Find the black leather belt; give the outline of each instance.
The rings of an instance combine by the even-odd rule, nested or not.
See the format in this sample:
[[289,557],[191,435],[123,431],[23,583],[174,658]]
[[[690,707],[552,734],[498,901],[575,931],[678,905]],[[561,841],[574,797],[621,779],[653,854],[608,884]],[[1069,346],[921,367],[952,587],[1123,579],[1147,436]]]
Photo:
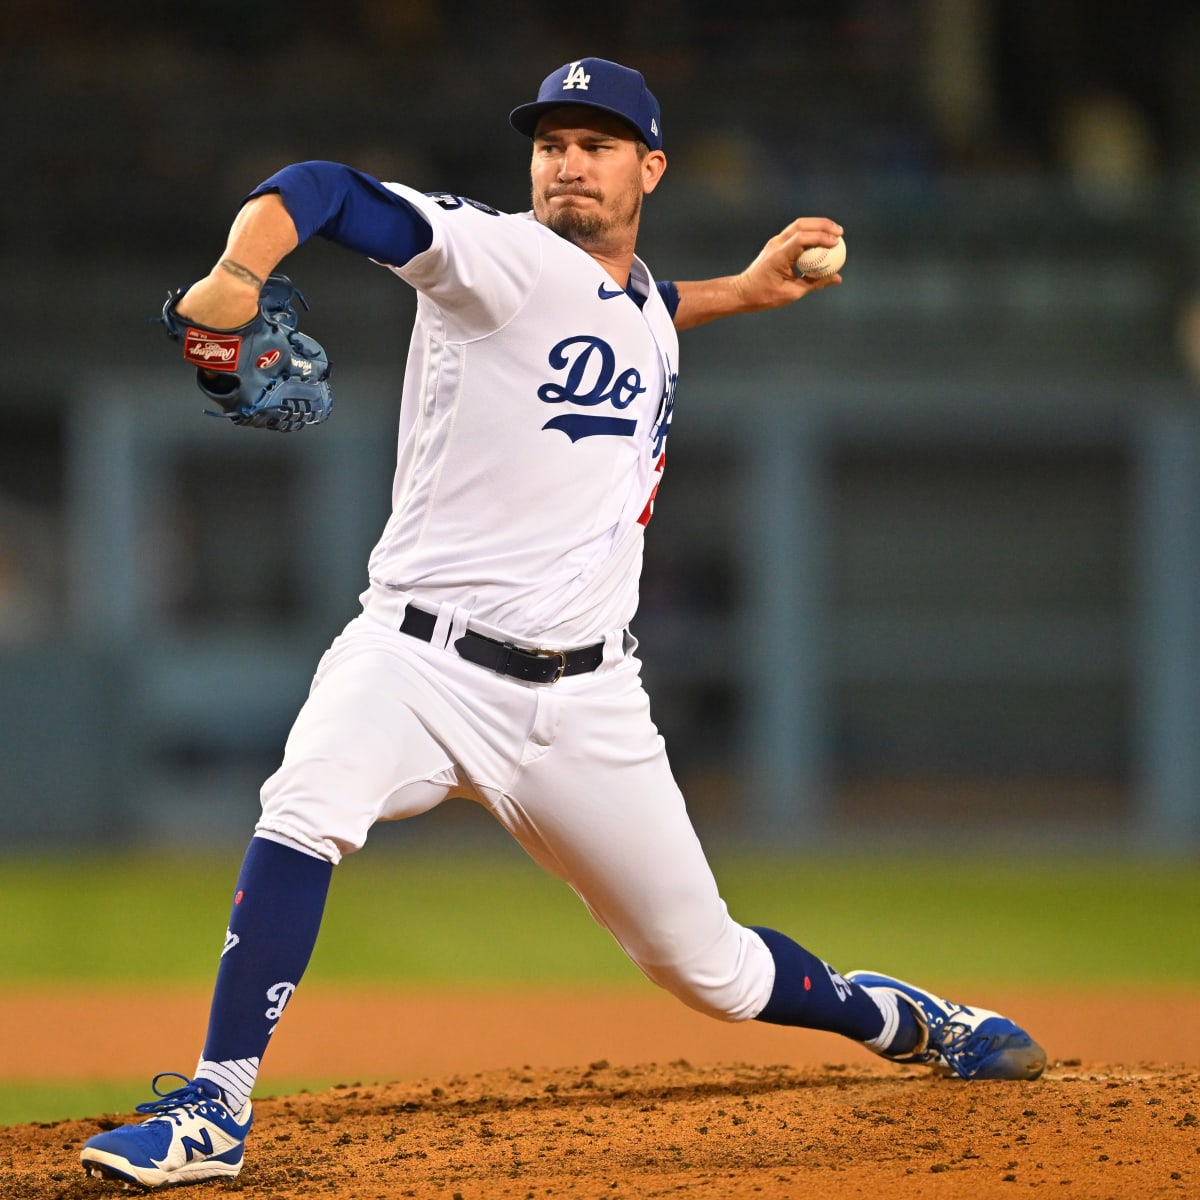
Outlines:
[[[500,674],[539,684],[552,684],[565,675],[593,672],[603,661],[604,642],[572,651],[531,649],[489,638],[469,630],[452,644],[460,657]],[[399,631],[427,642],[431,641],[437,620],[437,616],[408,604]]]

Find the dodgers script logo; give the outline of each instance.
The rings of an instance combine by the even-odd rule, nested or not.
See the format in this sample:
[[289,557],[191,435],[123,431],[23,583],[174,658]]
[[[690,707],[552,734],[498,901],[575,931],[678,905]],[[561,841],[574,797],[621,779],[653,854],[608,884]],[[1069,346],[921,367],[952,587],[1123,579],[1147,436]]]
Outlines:
[[284,1011],[296,988],[296,984],[289,981],[279,981],[266,990],[266,998],[274,1003],[263,1012],[267,1020],[275,1022],[268,1031],[268,1037],[273,1033]]
[[833,967],[826,963],[824,965],[833,985],[838,998],[843,1003],[851,997],[852,993],[850,985]]
[[[567,372],[563,383],[549,382],[538,388],[537,397],[547,404],[569,404],[588,409],[606,403],[618,410],[627,409],[637,397],[647,390],[637,369],[633,367],[618,372],[615,353],[607,341],[593,335],[580,334],[560,341],[548,354],[549,365],[557,372]],[[636,429],[636,418],[577,412],[563,412],[543,424],[543,430],[560,430],[574,443],[585,437],[598,435],[632,436]]]

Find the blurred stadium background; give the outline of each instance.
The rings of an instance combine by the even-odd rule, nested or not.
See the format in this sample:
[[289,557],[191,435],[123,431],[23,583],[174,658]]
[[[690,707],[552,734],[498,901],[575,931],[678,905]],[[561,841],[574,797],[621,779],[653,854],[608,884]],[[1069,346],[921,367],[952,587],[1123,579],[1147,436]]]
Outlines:
[[[319,652],[355,610],[368,552],[386,514],[412,297],[385,273],[328,246],[305,246],[287,266],[313,304],[308,327],[334,359],[337,409],[330,424],[292,439],[233,429],[201,416],[203,400],[150,320],[168,290],[207,271],[244,192],[290,160],[334,158],[423,189],[448,188],[513,210],[527,206],[526,147],[505,117],[557,63],[592,53],[639,66],[662,101],[670,173],[647,209],[642,253],[662,278],[733,272],[793,215],[831,215],[847,227],[846,286],[786,312],[735,320],[687,337],[667,479],[650,529],[640,635],[655,713],[702,831],[728,845],[816,848],[850,844],[1126,848],[1195,854],[1200,832],[1200,8],[1164,0],[855,0],[590,5],[549,16],[545,4],[387,0],[191,7],[9,0],[0,9],[0,113],[7,183],[0,191],[6,377],[0,475],[0,850],[243,842]],[[425,838],[463,818],[438,815],[403,832]]]

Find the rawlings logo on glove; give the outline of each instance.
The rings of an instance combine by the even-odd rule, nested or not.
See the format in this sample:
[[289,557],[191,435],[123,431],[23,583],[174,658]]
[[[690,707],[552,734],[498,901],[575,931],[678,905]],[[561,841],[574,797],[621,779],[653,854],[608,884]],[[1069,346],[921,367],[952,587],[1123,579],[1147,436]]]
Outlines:
[[234,335],[222,335],[196,327],[189,327],[186,332],[184,342],[184,358],[193,364],[213,370],[236,371],[237,369],[241,337]]
[[244,326],[231,330],[210,330],[179,317],[175,309],[187,289],[169,294],[160,319],[172,341],[182,342],[184,360],[197,367],[197,382],[202,392],[220,405],[222,412],[208,415],[227,417],[236,424],[288,432],[325,420],[331,413],[333,400],[329,382],[330,366],[322,346],[297,329],[296,298],[307,309],[307,301],[286,275],[270,275],[260,294],[259,314]]

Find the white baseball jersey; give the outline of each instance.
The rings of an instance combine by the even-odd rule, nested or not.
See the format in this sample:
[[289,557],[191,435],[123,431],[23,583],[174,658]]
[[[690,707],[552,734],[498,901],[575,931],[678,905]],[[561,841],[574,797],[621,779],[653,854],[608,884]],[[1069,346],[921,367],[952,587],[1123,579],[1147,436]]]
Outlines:
[[646,266],[635,258],[630,285],[645,299],[641,307],[590,255],[537,222],[532,214],[505,214],[447,193],[428,196],[400,184],[385,185],[426,216],[433,229],[432,245],[393,271],[420,293],[404,384],[392,514],[369,560],[372,590],[407,594],[428,609],[450,602],[517,640],[561,648],[591,644],[628,623],[636,611],[644,529],[663,467],[677,371],[678,340],[670,315]]
[[[634,642],[620,634],[636,610],[644,531],[663,464],[676,378],[677,340],[669,312],[645,266],[635,259],[631,282],[641,306],[589,255],[527,215],[501,214],[448,194],[430,197],[393,183],[387,187],[429,219],[433,241],[395,270],[420,296],[403,394],[392,514],[372,554],[363,615],[353,619],[321,659],[311,692],[290,733],[281,766],[264,785],[258,833],[334,861],[362,846],[375,822],[417,816],[452,796],[469,796],[485,806],[534,859],[569,882],[647,976],[699,1010],[733,1021],[755,1017],[771,997],[775,964],[761,936],[731,920],[693,830],[641,683]],[[605,642],[598,669],[543,686],[496,674],[460,657],[455,646],[469,623],[479,632],[559,650]],[[442,622],[429,641],[401,632],[399,615],[410,599]]]

